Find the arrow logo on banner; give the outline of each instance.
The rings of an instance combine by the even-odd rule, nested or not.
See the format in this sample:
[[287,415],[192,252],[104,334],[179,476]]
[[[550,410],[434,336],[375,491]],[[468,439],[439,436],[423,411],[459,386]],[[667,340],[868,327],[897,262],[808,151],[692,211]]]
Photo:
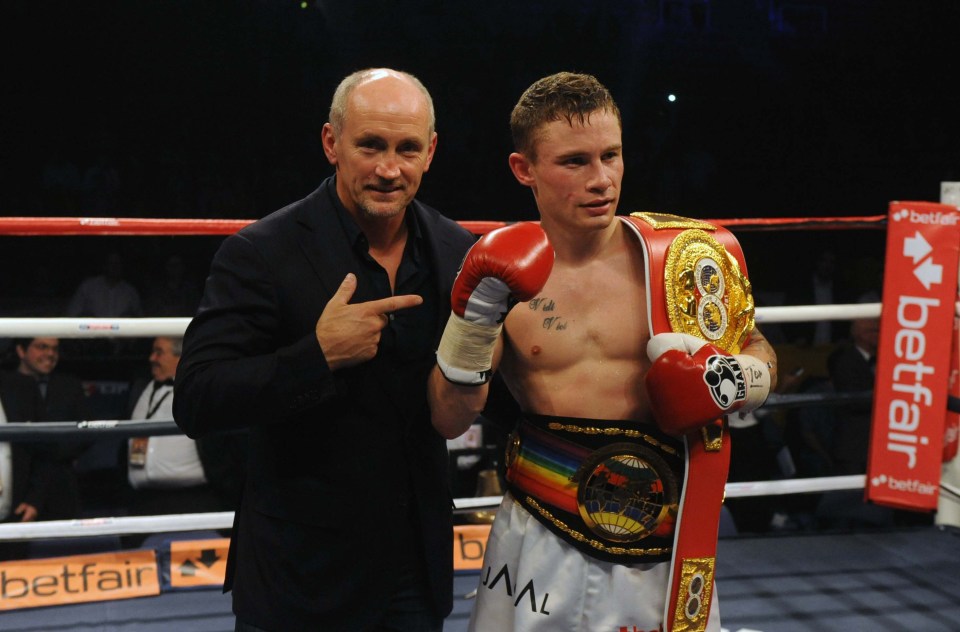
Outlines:
[[925,289],[929,291],[932,283],[941,283],[942,279],[943,269],[942,265],[932,263],[931,259],[926,259],[921,265],[914,269],[914,274],[920,282],[924,285]]
[[922,283],[925,289],[929,291],[933,283],[942,283],[943,270],[942,265],[933,263],[928,256],[933,250],[931,246],[918,230],[913,237],[904,238],[903,252],[904,256],[911,258],[914,264],[924,260],[920,265],[915,267],[913,271],[914,276]]
[[904,240],[903,255],[912,258],[914,265],[931,253],[932,248],[918,230],[913,237],[906,237]]
[[220,557],[216,555],[216,549],[204,549],[201,553],[199,560],[202,564],[208,568],[212,567],[220,558]]

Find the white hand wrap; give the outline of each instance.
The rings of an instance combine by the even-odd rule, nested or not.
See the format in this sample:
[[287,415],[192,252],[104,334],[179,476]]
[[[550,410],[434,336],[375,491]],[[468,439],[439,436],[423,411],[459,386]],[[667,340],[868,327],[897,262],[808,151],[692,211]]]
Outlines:
[[473,323],[451,312],[437,351],[437,363],[442,373],[448,381],[461,385],[478,386],[486,383],[490,377],[494,350],[502,328],[502,324],[489,325]]
[[746,397],[742,407],[738,410],[742,413],[748,413],[760,407],[766,400],[769,394],[771,385],[771,378],[769,368],[765,362],[753,356],[745,354],[733,355],[741,367],[746,385]]

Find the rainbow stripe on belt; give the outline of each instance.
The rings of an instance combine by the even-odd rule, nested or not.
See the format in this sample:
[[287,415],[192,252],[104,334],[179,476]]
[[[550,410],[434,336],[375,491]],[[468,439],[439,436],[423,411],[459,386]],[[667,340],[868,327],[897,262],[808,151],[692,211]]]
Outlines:
[[661,562],[670,560],[678,496],[678,484],[683,474],[683,443],[663,434],[653,424],[524,414],[507,448],[507,483],[512,496],[550,531],[587,555],[612,563]]
[[583,461],[594,451],[590,449],[559,438],[523,420],[519,430],[522,438],[517,456],[507,471],[507,480],[519,490],[531,495],[567,512],[575,515],[579,512],[577,499],[578,481],[573,479]]

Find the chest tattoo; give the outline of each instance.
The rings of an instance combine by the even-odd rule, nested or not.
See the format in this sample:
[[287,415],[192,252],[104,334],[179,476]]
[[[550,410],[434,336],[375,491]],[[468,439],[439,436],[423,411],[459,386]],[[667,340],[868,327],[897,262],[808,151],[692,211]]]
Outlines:
[[[538,311],[546,313],[556,311],[556,304],[553,299],[546,297],[539,297],[532,300],[528,303],[528,308],[533,311]],[[552,314],[544,317],[542,323],[542,328],[546,330],[561,331],[567,328],[567,323],[561,316]]]
[[528,304],[530,310],[537,311],[543,311],[545,312],[554,311],[556,306],[554,300],[546,297],[533,298]]
[[550,317],[544,318],[542,325],[543,329],[549,330],[560,331],[566,329],[567,323],[561,317],[557,316],[558,317]]

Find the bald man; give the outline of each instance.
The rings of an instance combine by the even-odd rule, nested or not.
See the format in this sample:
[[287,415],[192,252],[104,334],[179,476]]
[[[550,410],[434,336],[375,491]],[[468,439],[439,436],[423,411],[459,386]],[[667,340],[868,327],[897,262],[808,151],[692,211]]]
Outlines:
[[425,386],[450,305],[449,297],[459,263],[474,240],[471,234],[414,198],[432,161],[437,142],[431,96],[415,76],[390,69],[369,69],[349,75],[337,88],[321,138],[324,153],[336,172],[314,192],[226,239],[214,259],[198,313],[187,331],[175,387],[174,416],[181,429],[196,439],[225,429],[249,430],[248,475],[234,525],[225,587],[232,590],[238,630],[349,630],[438,631],[452,607],[452,516],[445,440],[431,426]]

